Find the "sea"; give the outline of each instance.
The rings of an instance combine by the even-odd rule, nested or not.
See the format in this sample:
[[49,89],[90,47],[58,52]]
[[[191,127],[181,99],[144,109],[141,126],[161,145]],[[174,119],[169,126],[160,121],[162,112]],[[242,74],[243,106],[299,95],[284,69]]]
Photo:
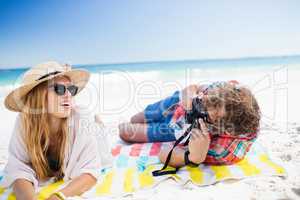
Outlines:
[[[138,62],[134,63],[126,63],[104,64],[84,64],[74,65],[74,68],[83,68],[93,73],[100,73],[104,72],[108,73],[112,73],[120,71],[135,72],[140,72],[159,71],[163,73],[173,74],[179,73],[187,68],[192,69],[201,69],[205,70],[214,69],[238,69],[253,68],[259,70],[263,68],[282,67],[286,66],[293,67],[300,67],[300,55],[293,55],[291,56],[265,57],[238,58],[226,59],[213,59],[191,60],[167,61]],[[20,81],[22,74],[31,66],[22,67],[11,69],[0,69],[0,86],[7,85],[15,84],[17,80]]]
[[[300,55],[292,56],[266,57],[227,59],[214,59],[169,61],[145,62],[131,63],[75,65],[74,68],[83,68],[91,72],[91,79],[85,88],[76,98],[77,103],[87,108],[87,112],[92,112],[101,113],[105,121],[112,121],[117,119],[126,120],[135,113],[143,109],[147,105],[170,95],[176,90],[180,90],[190,84],[205,84],[216,81],[236,80],[251,89],[261,106],[265,121],[269,120],[270,124],[276,121],[286,122],[289,121],[299,121],[298,112],[296,112],[300,96],[298,92],[300,71]],[[15,69],[4,69],[0,70],[0,105],[5,109],[3,105],[4,98],[15,88],[20,86],[23,73],[31,66]]]

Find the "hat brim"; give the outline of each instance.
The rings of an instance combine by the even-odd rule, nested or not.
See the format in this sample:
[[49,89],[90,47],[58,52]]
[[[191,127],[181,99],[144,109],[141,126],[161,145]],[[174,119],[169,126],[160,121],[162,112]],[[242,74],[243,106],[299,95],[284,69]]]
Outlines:
[[72,69],[72,70],[64,72],[59,73],[45,78],[41,80],[38,80],[33,83],[24,85],[17,88],[8,94],[8,95],[5,99],[4,103],[7,109],[17,112],[22,112],[24,105],[24,97],[35,87],[41,83],[52,79],[59,76],[66,76],[70,79],[72,83],[78,86],[78,93],[84,88],[89,80],[90,76],[89,72],[83,69]]

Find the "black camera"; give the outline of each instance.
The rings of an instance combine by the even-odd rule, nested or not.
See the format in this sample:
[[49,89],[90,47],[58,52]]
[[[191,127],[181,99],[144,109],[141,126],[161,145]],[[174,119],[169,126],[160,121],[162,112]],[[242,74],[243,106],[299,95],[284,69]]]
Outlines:
[[209,123],[209,115],[205,108],[204,107],[203,102],[201,98],[195,97],[197,98],[193,98],[192,103],[192,109],[187,111],[186,110],[185,118],[187,123],[189,124],[193,124],[196,120],[200,118],[203,119],[204,122]]

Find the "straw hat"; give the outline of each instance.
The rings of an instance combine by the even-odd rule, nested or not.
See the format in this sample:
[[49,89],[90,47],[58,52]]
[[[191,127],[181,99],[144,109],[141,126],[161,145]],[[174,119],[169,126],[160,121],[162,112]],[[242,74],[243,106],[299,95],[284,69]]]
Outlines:
[[22,112],[22,108],[24,107],[24,97],[35,87],[41,83],[54,78],[58,76],[68,76],[74,85],[78,86],[78,92],[80,92],[85,86],[89,79],[90,75],[88,71],[81,69],[71,69],[71,65],[63,65],[53,61],[50,62],[42,63],[35,66],[26,71],[23,77],[22,81],[21,86],[12,91],[8,95],[5,99],[5,105],[9,110],[18,112]]

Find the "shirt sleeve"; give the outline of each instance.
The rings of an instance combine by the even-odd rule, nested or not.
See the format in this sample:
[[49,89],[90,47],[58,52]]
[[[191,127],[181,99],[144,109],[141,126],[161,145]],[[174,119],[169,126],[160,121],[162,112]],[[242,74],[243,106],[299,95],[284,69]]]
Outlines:
[[21,133],[21,126],[20,117],[19,114],[16,120],[14,129],[10,140],[9,147],[8,152],[9,150],[8,161],[4,169],[3,181],[2,179],[1,184],[1,185],[6,188],[11,187],[14,182],[18,179],[25,179],[32,183],[36,191],[38,188],[38,180],[36,179],[36,175],[34,171],[28,163],[29,163],[29,159],[27,153],[24,142],[23,141]]
[[98,141],[97,135],[100,131],[98,124],[93,121],[90,116],[85,116],[81,115],[76,121],[76,125],[77,124],[73,130],[75,133],[75,138],[73,146],[71,152],[70,160],[69,160],[66,172],[65,180],[73,179],[85,173],[89,174],[98,179],[100,175],[100,171],[102,166],[101,159],[101,155],[98,149]]
[[99,178],[99,174],[101,166],[101,160],[97,150],[97,142],[95,137],[91,136],[90,136],[86,138],[86,141],[82,151],[78,159],[77,167],[78,171],[77,170],[78,173],[74,175],[77,176],[78,176],[82,174],[87,173],[91,175],[97,179]]
[[248,141],[236,139],[232,139],[234,140],[229,140],[223,141],[225,140],[214,141],[211,143],[205,160],[204,163],[214,165],[230,165],[235,163],[243,159],[250,148],[254,141],[252,140]]

